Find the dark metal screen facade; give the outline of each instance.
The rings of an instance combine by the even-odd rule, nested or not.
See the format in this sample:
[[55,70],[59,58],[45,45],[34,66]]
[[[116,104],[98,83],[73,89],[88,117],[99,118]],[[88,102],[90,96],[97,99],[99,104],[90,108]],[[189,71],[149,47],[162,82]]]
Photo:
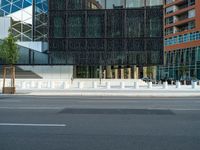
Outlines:
[[149,6],[145,3],[136,8],[128,7],[127,2],[124,0],[122,4],[116,5],[104,0],[49,0],[49,34],[48,38],[49,42],[49,63],[52,64],[86,65],[137,65],[142,66],[163,64],[163,11],[161,5],[155,6]]

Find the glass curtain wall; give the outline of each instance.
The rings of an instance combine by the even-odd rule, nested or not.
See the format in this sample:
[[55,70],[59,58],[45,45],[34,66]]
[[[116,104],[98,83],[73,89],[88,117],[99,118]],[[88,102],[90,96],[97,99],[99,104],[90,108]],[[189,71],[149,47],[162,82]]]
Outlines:
[[[162,5],[155,3],[157,2],[151,3],[151,6],[156,5],[156,7],[147,7],[144,0],[65,0],[67,1],[59,0],[50,0],[49,17],[50,17],[49,24],[49,35],[50,61],[52,64],[59,61],[58,57],[62,56],[65,59],[60,61],[60,64],[64,63],[68,64],[85,65],[137,65],[162,64],[163,43],[162,26]],[[55,4],[60,2],[63,4]]]

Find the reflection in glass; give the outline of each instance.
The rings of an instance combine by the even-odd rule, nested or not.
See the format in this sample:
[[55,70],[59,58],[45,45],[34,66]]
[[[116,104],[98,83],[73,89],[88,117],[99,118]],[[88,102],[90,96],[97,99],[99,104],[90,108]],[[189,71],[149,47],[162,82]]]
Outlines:
[[90,9],[105,9],[105,0],[87,0],[87,7]]
[[71,9],[82,9],[83,7],[83,1],[85,0],[69,0],[67,4],[68,8]]
[[57,37],[62,37],[65,35],[63,34],[64,32],[62,27],[64,26],[64,22],[62,18],[63,17],[56,16],[54,19],[54,36]]
[[144,0],[126,0],[126,8],[131,8],[144,7]]
[[82,15],[70,15],[68,19],[68,27],[69,37],[83,37],[84,35],[84,16]]
[[163,5],[163,0],[146,0],[146,6],[156,6]]
[[108,37],[122,37],[123,35],[123,25],[124,19],[122,11],[118,11],[120,10],[116,11],[112,11],[108,12],[107,17],[107,33]]
[[124,0],[107,0],[106,3],[106,5],[107,9],[111,9],[124,8],[124,2],[125,4]]
[[87,32],[88,35],[86,36],[90,38],[94,38],[97,37],[95,38],[102,37],[103,37],[104,31],[103,33],[104,29],[104,21],[103,23],[104,16],[102,15],[89,15],[88,17]]
[[162,36],[162,32],[159,31],[162,31],[162,18],[157,14],[162,14],[162,10],[160,9],[154,9],[156,10],[150,9],[152,10],[147,10],[147,36],[152,37],[160,37]]
[[144,11],[136,10],[138,11],[134,10],[136,11],[129,10],[127,13],[127,19],[126,17],[127,23],[127,33],[128,37],[140,37],[144,36]]

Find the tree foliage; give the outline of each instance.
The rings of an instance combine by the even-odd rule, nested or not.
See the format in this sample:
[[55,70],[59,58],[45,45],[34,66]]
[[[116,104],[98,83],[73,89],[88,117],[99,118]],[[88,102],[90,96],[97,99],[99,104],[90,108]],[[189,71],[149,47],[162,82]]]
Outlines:
[[147,73],[146,71],[148,77],[153,78],[154,68],[153,66],[151,66],[147,67],[147,71],[146,69]]
[[18,47],[16,43],[16,41],[13,35],[10,33],[7,38],[5,38],[2,42],[2,44],[0,44],[0,58],[4,64],[12,65],[16,64],[19,58],[19,51]]

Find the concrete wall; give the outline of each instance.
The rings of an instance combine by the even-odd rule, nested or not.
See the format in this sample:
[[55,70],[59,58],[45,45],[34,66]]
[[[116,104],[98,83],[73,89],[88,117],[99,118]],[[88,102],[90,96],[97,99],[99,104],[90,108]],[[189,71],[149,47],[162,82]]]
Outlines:
[[43,78],[44,79],[71,79],[71,78],[73,74],[73,66],[17,66],[24,70],[28,70],[33,72],[37,74]]
[[7,37],[9,32],[8,31],[11,26],[11,18],[9,17],[0,17],[0,30],[1,28],[0,33],[0,39],[3,39]]

